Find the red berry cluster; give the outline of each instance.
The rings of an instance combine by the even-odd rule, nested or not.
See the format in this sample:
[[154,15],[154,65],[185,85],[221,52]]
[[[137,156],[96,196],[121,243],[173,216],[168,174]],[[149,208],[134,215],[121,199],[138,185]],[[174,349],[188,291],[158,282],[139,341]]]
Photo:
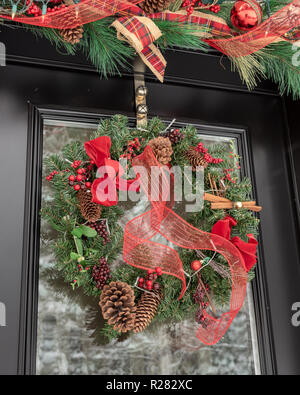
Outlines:
[[29,6],[26,12],[27,12],[28,15],[31,15],[35,17],[40,16],[42,15],[42,11],[33,1],[31,5],[31,0],[27,0],[26,3],[27,6]]
[[77,170],[77,174],[75,175],[73,174],[69,176],[69,185],[74,188],[75,191],[79,191],[81,189],[90,189],[92,185],[92,184],[89,180],[88,182],[89,176],[89,171],[91,170],[91,166],[94,166],[92,165],[88,165],[87,169],[82,167],[78,169],[79,165],[80,167],[81,161],[77,161],[73,162],[72,167]]
[[162,270],[160,267],[156,267],[155,270],[150,269],[147,271],[147,275],[144,277],[140,277],[138,280],[138,285],[141,289],[142,288],[149,290],[153,290],[151,289],[157,290],[161,287],[160,286],[156,281],[158,277],[162,275]]
[[56,171],[54,171],[50,173],[46,178],[47,181],[51,181],[53,179],[54,175],[58,174],[60,172]]
[[201,141],[195,148],[196,151],[203,154],[203,156],[206,162],[209,163],[217,164],[223,162],[223,159],[219,158],[215,158],[211,156],[208,152],[208,149],[204,147],[203,143]]
[[69,185],[73,187],[75,191],[79,191],[81,189],[90,189],[92,184],[88,181],[86,181],[87,178],[85,172],[86,174],[86,169],[84,168],[80,168],[78,169],[77,170],[77,175],[70,175],[69,178]]
[[[64,4],[60,4],[62,5],[55,6],[51,8],[49,7],[47,7],[47,14],[48,12],[51,13],[55,12],[66,7],[66,5]],[[54,2],[57,3],[59,3],[59,1]]]
[[[84,269],[81,264],[78,264],[78,268],[79,272],[82,272],[83,268]],[[85,269],[87,272],[89,269],[88,265]]]
[[214,13],[218,13],[219,12],[221,7],[219,6],[221,5],[214,5],[210,7],[210,11]]
[[96,283],[96,287],[101,290],[104,286],[106,284],[107,280],[111,278],[110,269],[108,265],[107,260],[103,257],[101,257],[98,265],[94,265],[92,273],[92,277]]
[[104,218],[104,220],[100,220],[99,222],[92,222],[88,223],[88,226],[97,231],[97,232],[103,239],[103,244],[105,245],[110,242],[109,232],[108,231],[107,226],[107,222]]
[[196,5],[197,4],[200,8],[203,4],[198,0],[184,0],[182,4],[182,7],[185,8],[188,15],[189,16],[193,13],[194,9],[194,8]]
[[76,169],[81,165],[82,161],[80,160],[77,161],[76,159],[72,164],[71,166],[75,169]]
[[224,175],[225,176],[221,179],[229,182],[230,182],[234,184],[236,183],[236,178],[231,176],[233,175],[231,173],[235,170],[232,168],[228,168],[230,169],[223,169]]
[[119,157],[124,158],[131,160],[136,156],[138,152],[141,148],[141,146],[140,142],[138,138],[134,138],[134,140],[130,141],[127,142],[127,147],[126,144],[123,148],[124,153]]

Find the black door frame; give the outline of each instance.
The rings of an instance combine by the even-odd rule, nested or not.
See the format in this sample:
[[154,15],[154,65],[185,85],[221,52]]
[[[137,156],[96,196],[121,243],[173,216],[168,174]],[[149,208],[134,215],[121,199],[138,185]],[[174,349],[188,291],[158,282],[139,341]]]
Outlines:
[[[44,120],[51,120],[81,122],[89,124],[96,124],[100,120],[114,114],[102,111],[98,113],[88,112],[51,107],[40,107],[29,103],[29,115],[27,158],[25,211],[24,228],[23,261],[21,300],[20,340],[19,345],[18,374],[35,374],[38,309],[39,265],[40,219],[39,213],[41,203],[42,183],[43,124]],[[273,336],[269,313],[266,307],[269,303],[266,293],[266,281],[263,264],[259,264],[256,270],[256,277],[252,283],[255,317],[261,374],[275,374],[276,370],[274,353]],[[248,177],[254,182],[254,178],[252,173],[247,132],[245,128],[234,128],[234,126],[211,125],[196,123],[189,123],[197,128],[200,134],[225,136],[235,138],[241,155],[241,175]],[[182,127],[187,123],[175,121],[174,127]],[[260,247],[259,252],[259,261],[263,263],[263,253]],[[130,124],[135,125],[135,118],[129,117]],[[165,119],[167,125],[171,119]]]

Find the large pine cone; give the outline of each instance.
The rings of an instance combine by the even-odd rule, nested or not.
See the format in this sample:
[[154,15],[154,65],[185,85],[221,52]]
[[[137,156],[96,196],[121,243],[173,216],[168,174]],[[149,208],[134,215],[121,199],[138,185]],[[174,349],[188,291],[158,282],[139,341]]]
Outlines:
[[123,282],[117,281],[104,286],[100,298],[99,304],[101,308],[103,317],[108,320],[108,324],[114,325],[114,330],[122,332],[126,332],[133,329],[135,320],[135,314],[136,308],[134,298],[134,291],[128,284]]
[[192,166],[192,170],[194,170],[195,171],[197,166],[203,166],[205,169],[208,165],[208,164],[205,160],[203,154],[197,151],[196,150],[194,147],[190,147],[188,151],[186,152],[186,156],[189,161],[191,166]]
[[78,27],[68,29],[68,28],[60,30],[59,29],[59,33],[64,41],[69,43],[73,45],[79,43],[81,39],[83,36],[83,26],[76,26]]
[[153,153],[160,165],[167,165],[171,160],[172,155],[173,151],[171,142],[168,138],[162,137],[158,137],[149,141],[148,145],[149,145],[152,150]]
[[152,321],[157,311],[159,305],[163,297],[163,294],[161,290],[149,292],[144,292],[141,297],[137,305],[137,307],[133,332],[136,333],[144,331]]
[[174,0],[146,0],[138,5],[140,5],[140,6],[147,14],[156,12],[160,12],[166,10]]
[[100,218],[101,214],[101,205],[100,205],[96,203],[92,202],[92,193],[88,190],[79,190],[77,194],[77,196],[79,203],[80,210],[83,217],[85,219],[90,222],[95,222]]

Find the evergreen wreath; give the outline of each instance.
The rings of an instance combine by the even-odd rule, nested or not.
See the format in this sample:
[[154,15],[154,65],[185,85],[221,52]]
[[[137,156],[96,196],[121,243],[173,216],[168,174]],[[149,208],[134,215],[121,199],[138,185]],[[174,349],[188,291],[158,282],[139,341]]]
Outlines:
[[[105,314],[118,323],[117,328],[132,328],[132,321],[128,314],[134,311],[130,287],[133,287],[135,299],[140,300],[137,311],[139,326],[136,332],[148,326],[153,317],[157,321],[180,321],[194,314],[199,315],[197,302],[201,301],[203,307],[210,303],[217,308],[222,308],[230,301],[231,285],[227,277],[223,277],[208,264],[201,271],[201,283],[204,287],[199,289],[199,276],[191,277],[190,289],[185,294],[182,299],[178,301],[181,285],[178,278],[168,275],[162,275],[158,267],[155,273],[149,272],[145,278],[145,271],[123,263],[116,264],[115,259],[121,256],[123,243],[123,227],[119,222],[127,208],[121,203],[108,207],[102,206],[96,220],[94,207],[92,207],[93,221],[88,220],[80,205],[75,185],[80,185],[80,190],[83,194],[96,178],[96,167],[87,155],[82,142],[73,141],[62,148],[61,154],[49,155],[44,162],[44,174],[47,181],[51,183],[53,195],[41,211],[42,218],[48,221],[56,231],[56,237],[51,241],[56,260],[56,267],[63,277],[75,290],[82,288],[85,294],[99,298],[103,291],[107,293],[105,301]],[[101,136],[109,136],[111,140],[110,158],[117,161],[121,157],[131,158],[142,153],[150,140],[159,137],[168,138],[172,143],[173,152],[171,164],[183,167],[190,164],[187,153],[191,147],[196,147],[196,151],[204,157],[208,164],[204,168],[204,185],[206,191],[211,191],[212,185],[217,186],[216,180],[222,182],[222,196],[234,202],[250,200],[252,188],[249,178],[239,179],[239,157],[221,144],[205,148],[199,140],[196,129],[191,126],[162,133],[166,125],[158,118],[151,119],[145,129],[141,130],[130,127],[127,118],[121,115],[116,115],[111,118],[102,120],[97,129],[91,136],[91,140]],[[229,214],[237,223],[232,234],[246,241],[248,232],[257,235],[259,220],[248,208],[212,209],[210,202],[206,201],[201,211],[188,215],[187,221],[195,227],[208,232],[217,221]],[[199,256],[195,250],[179,249],[179,254],[184,266],[184,271],[191,274],[196,270]],[[126,317],[116,317],[110,307],[110,297],[119,307],[114,295],[121,295],[122,291],[128,302],[121,298],[128,310]],[[213,256],[213,252],[205,251],[204,261],[210,261],[212,256],[221,270],[226,270],[227,264],[223,255]],[[109,338],[118,337],[121,333],[111,325],[106,324],[103,331]],[[154,284],[153,292],[160,296],[158,300],[153,296],[142,296],[149,280]],[[248,282],[254,278],[254,267],[248,273]],[[141,248],[140,254],[147,257],[147,248]],[[84,200],[85,208],[88,212],[90,203]],[[108,288],[111,283],[113,288]]]

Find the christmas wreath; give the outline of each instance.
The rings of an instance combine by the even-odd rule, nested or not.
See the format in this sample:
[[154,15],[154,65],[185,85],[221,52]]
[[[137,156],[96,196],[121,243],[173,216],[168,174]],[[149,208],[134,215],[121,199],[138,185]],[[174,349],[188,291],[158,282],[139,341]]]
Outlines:
[[64,48],[69,55],[81,50],[102,75],[106,76],[120,73],[131,65],[131,61],[137,53],[160,81],[163,81],[166,65],[166,61],[161,51],[173,47],[190,48],[205,52],[210,46],[227,55],[231,62],[233,69],[238,71],[242,79],[251,90],[261,79],[268,78],[278,84],[280,93],[292,94],[294,98],[300,98],[300,66],[298,49],[300,40],[300,0],[240,0],[236,1],[224,0],[134,0],[95,1],[88,0],[2,0],[0,7],[0,19],[22,23],[37,36],[43,36],[50,40],[60,50]]
[[[44,162],[45,181],[51,185],[52,196],[42,207],[41,216],[50,223],[57,233],[52,242],[56,260],[56,267],[75,291],[80,287],[88,295],[98,298],[102,314],[107,323],[103,330],[110,339],[128,331],[135,333],[145,330],[152,321],[181,321],[193,315],[198,327],[197,337],[208,344],[213,344],[222,336],[242,304],[247,282],[253,279],[256,261],[257,233],[259,221],[254,214],[262,209],[251,199],[252,187],[249,179],[240,179],[239,158],[232,147],[219,144],[207,147],[200,141],[195,128],[188,126],[183,129],[165,129],[166,124],[157,118],[152,119],[143,130],[130,127],[127,118],[117,114],[111,118],[102,120],[97,130],[85,144],[75,140],[62,148],[61,154],[49,155]],[[153,201],[151,210],[147,211],[149,202],[142,190],[146,180],[143,174],[130,172],[143,163],[144,167],[153,165],[172,176],[175,165],[182,169],[186,166],[192,167],[190,184],[194,186],[198,175],[204,173],[204,204],[202,209],[188,214],[185,221],[176,213],[182,210],[180,201],[171,206],[170,201]],[[122,201],[121,193],[132,190],[144,197],[136,201]],[[108,188],[112,188],[112,195],[105,194]],[[221,314],[230,306],[230,313]],[[117,170],[112,174],[107,167]],[[166,238],[168,243],[162,243],[162,237]],[[129,171],[130,177],[125,174],[125,169]]]

